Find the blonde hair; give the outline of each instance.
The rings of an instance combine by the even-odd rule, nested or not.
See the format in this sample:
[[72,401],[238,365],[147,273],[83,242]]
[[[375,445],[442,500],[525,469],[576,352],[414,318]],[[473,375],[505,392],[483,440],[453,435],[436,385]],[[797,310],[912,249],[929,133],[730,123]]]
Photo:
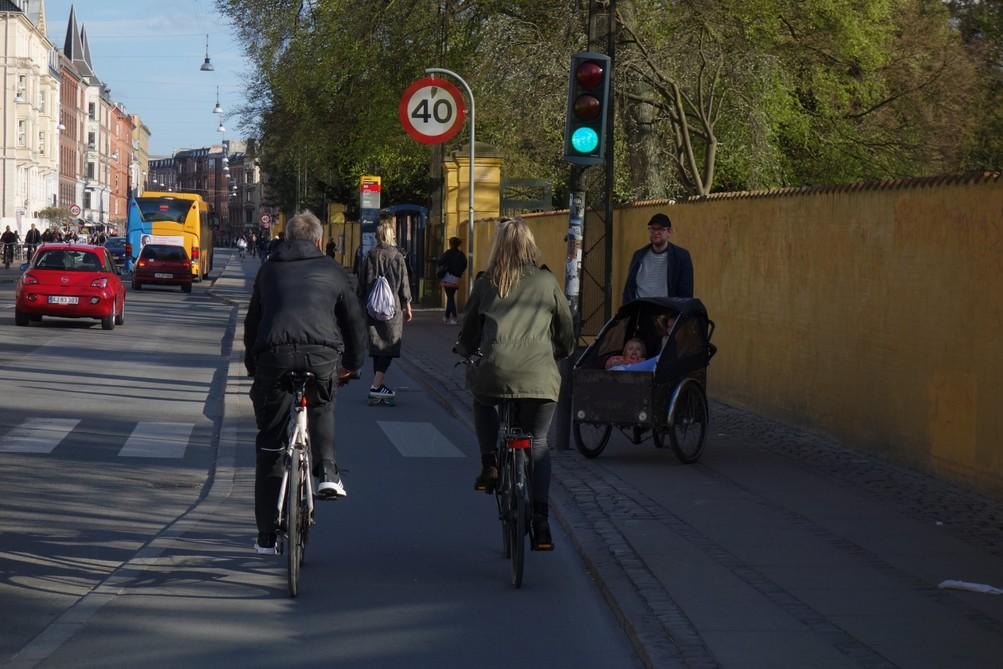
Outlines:
[[526,270],[527,266],[536,265],[539,252],[533,234],[522,219],[507,219],[499,222],[490,252],[486,274],[491,283],[496,289],[500,297],[505,298],[522,277]]
[[377,241],[380,246],[396,246],[396,233],[394,224],[389,221],[384,221],[378,225],[376,235]]

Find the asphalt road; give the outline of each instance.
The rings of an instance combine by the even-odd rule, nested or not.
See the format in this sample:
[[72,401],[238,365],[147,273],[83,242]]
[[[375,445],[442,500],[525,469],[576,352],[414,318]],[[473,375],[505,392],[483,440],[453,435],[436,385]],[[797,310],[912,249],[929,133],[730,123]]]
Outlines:
[[[479,462],[471,435],[398,366],[388,375],[401,400],[396,408],[365,406],[365,383],[352,384],[338,399],[337,445],[349,498],[323,504],[308,550],[299,599],[287,597],[283,559],[253,554],[253,418],[232,338],[240,335],[239,299],[245,299],[253,266],[242,272],[236,260],[210,295],[208,284],[197,285],[192,296],[159,289],[128,293],[126,324],[107,333],[96,323],[46,320],[41,326],[14,328],[10,314],[12,286],[0,286],[0,663],[13,667],[218,667],[222,666],[453,667],[633,667],[639,665],[626,638],[568,540],[555,525],[558,551],[528,556],[526,583],[521,591],[511,589],[491,498],[469,490]],[[224,266],[230,255],[220,252],[217,265]]]

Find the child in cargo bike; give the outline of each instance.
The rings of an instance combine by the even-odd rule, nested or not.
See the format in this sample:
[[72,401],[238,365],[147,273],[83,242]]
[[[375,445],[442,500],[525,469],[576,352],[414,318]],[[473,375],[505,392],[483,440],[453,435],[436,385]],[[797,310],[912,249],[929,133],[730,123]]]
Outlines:
[[649,359],[645,359],[646,351],[643,340],[636,338],[629,339],[624,346],[623,354],[619,356],[612,356],[607,360],[605,368],[612,371],[654,371],[660,357],[660,353],[666,343],[676,319],[672,314],[660,314],[654,318],[655,328],[660,337],[659,353]]

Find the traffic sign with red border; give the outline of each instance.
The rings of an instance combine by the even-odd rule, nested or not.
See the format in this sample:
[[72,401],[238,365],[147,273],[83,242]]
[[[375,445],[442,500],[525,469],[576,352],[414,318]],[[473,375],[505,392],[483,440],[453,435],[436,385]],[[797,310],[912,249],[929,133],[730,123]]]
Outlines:
[[81,212],[80,205],[74,204],[69,207],[69,211],[72,216],[79,216]]
[[416,81],[407,88],[402,95],[399,107],[399,118],[406,133],[419,142],[426,144],[436,144],[446,142],[457,134],[463,126],[466,114],[463,96],[457,87],[447,80],[427,77]]
[[271,218],[269,214],[265,213],[260,216],[260,222],[267,225],[271,222]]

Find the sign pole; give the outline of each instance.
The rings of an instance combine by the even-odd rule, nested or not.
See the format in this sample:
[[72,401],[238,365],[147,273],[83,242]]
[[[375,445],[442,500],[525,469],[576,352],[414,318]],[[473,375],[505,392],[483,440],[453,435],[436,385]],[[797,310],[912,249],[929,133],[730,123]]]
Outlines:
[[474,184],[475,172],[475,104],[472,90],[464,79],[454,72],[444,68],[426,68],[425,72],[431,74],[444,74],[454,77],[466,90],[470,105],[469,169],[468,212],[468,261],[467,300],[469,300],[473,290],[475,269],[474,262],[474,202],[475,188]]

